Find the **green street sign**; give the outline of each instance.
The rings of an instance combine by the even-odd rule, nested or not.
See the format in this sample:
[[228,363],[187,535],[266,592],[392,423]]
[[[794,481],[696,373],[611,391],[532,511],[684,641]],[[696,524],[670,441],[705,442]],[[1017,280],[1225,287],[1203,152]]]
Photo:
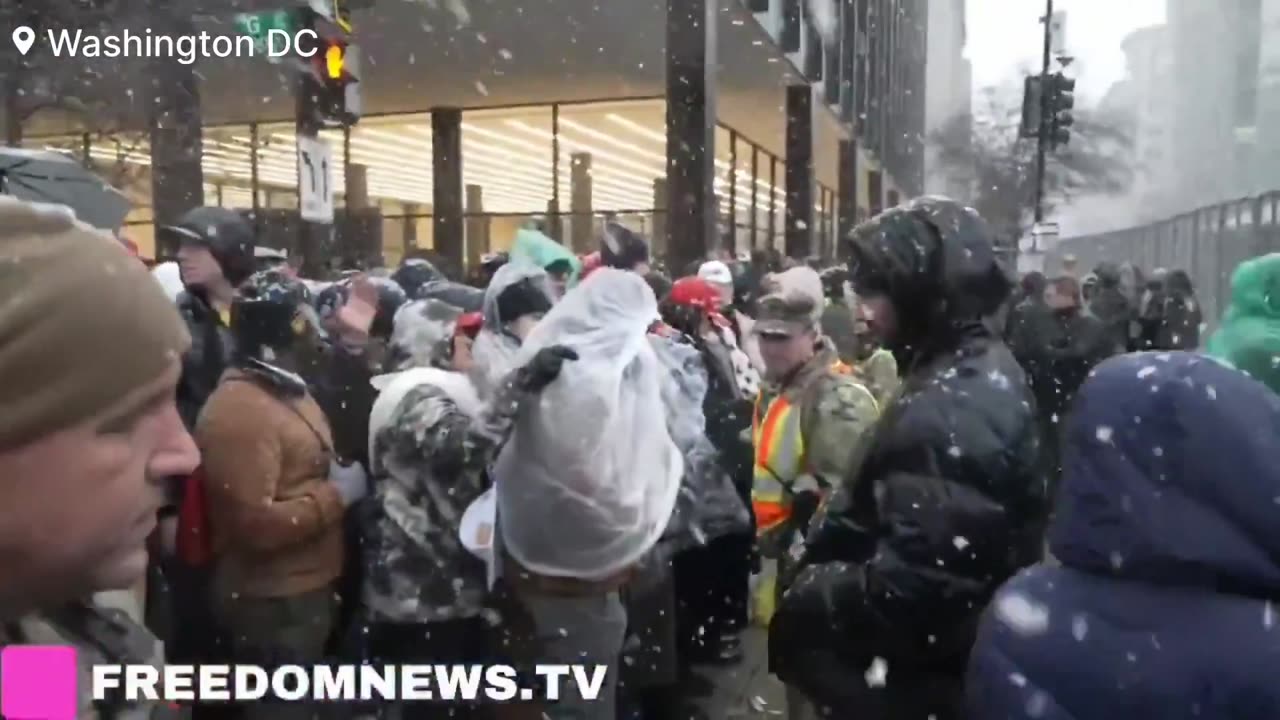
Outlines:
[[255,47],[255,54],[267,57],[272,62],[279,62],[280,58],[272,58],[268,56],[268,36],[272,30],[279,30],[291,36],[295,33],[293,18],[290,12],[286,10],[275,10],[253,13],[243,13],[235,15],[234,19],[235,25],[240,34],[253,38]]

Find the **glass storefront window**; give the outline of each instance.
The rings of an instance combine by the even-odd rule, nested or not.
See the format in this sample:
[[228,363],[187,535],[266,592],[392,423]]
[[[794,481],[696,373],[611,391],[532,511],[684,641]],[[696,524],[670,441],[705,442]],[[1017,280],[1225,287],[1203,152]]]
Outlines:
[[480,194],[479,208],[468,208],[467,212],[506,213],[545,213],[552,196],[551,184],[552,130],[550,105],[531,108],[465,111],[462,118],[462,158],[464,186],[478,186]]
[[589,156],[591,169],[591,210],[595,212],[631,212],[655,207],[654,189],[656,180],[665,176],[665,103],[661,100],[632,101],[562,105],[559,110],[560,160],[560,211],[570,211],[573,194],[573,156]]

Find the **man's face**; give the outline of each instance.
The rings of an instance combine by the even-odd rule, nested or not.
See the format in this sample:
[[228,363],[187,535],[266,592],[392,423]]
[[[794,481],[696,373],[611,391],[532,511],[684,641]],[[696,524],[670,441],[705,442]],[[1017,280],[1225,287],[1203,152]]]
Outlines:
[[567,290],[569,277],[568,274],[558,273],[551,273],[547,276],[556,301],[562,298]]
[[509,326],[509,330],[518,338],[523,341],[542,318],[542,313],[524,315],[512,322]]
[[1062,310],[1074,308],[1076,304],[1073,297],[1069,294],[1060,292],[1054,284],[1051,284],[1046,287],[1044,294],[1044,300],[1047,306],[1055,310]]
[[184,243],[178,250],[177,259],[180,267],[181,277],[185,287],[207,287],[223,279],[223,274],[220,266],[208,248],[196,243]]
[[156,524],[156,513],[163,500],[162,484],[167,477],[187,475],[199,464],[199,452],[178,415],[174,392],[181,370],[178,360],[154,383],[135,391],[95,417],[16,449],[0,452],[0,502],[7,509],[0,521],[0,567],[7,584],[0,592],[0,608],[19,604],[3,595],[20,592],[27,603],[62,603],[100,590],[129,588],[145,575],[147,561],[146,540]]
[[469,372],[474,368],[473,346],[474,340],[462,333],[452,338],[451,366],[454,372],[465,373]]
[[887,345],[891,344],[897,334],[898,322],[895,309],[888,297],[882,294],[859,295],[862,305],[862,313],[868,332],[882,344]]
[[773,380],[779,380],[795,370],[812,357],[817,339],[814,330],[802,330],[798,328],[794,331],[786,334],[759,333],[759,346],[761,357],[764,363],[766,376]]

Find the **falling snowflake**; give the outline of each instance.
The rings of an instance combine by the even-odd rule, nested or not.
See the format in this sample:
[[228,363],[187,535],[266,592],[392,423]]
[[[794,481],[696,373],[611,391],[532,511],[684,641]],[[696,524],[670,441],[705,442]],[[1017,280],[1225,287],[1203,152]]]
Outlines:
[[1079,642],[1083,642],[1088,632],[1088,622],[1084,615],[1076,614],[1072,620],[1072,636]]
[[953,539],[953,543],[957,550],[962,551],[970,545],[969,541],[965,537],[961,536],[955,536]]
[[499,56],[504,60],[510,61],[512,59],[513,55],[510,50],[504,48],[498,50]]
[[1043,692],[1037,691],[1028,699],[1025,707],[1027,715],[1033,718],[1037,718],[1043,716],[1048,707],[1049,699]]
[[1271,602],[1267,601],[1264,605],[1263,620],[1263,624],[1264,628],[1270,630],[1273,626],[1275,621],[1274,612],[1274,608]]
[[865,681],[868,687],[872,688],[883,687],[886,683],[888,668],[887,662],[882,657],[875,657],[872,661],[864,676]]
[[475,83],[475,87],[478,93],[482,95],[487,97],[489,94],[489,90],[482,81],[477,80]]
[[996,604],[996,617],[1005,624],[1023,635],[1035,635],[1042,634],[1048,630],[1050,622],[1050,614],[1048,608],[1042,604],[1034,602],[1024,595],[1015,593],[1001,597]]
[[1143,379],[1150,376],[1158,370],[1153,366],[1146,366],[1141,368],[1137,374],[1138,379]]
[[1208,397],[1212,400],[1216,400],[1217,396],[1216,389],[1211,385],[1206,386],[1206,390]]
[[1155,446],[1152,450],[1154,457],[1163,457],[1164,453],[1163,448],[1159,446]]
[[1026,686],[1027,680],[1025,676],[1020,673],[1015,672],[1009,675],[1010,682],[1017,687],[1021,688]]
[[1113,433],[1113,429],[1108,426],[1098,426],[1095,433],[1095,436],[1098,441],[1105,444],[1111,444]]
[[957,445],[952,445],[948,448],[947,453],[950,457],[958,459],[962,456],[961,448]]

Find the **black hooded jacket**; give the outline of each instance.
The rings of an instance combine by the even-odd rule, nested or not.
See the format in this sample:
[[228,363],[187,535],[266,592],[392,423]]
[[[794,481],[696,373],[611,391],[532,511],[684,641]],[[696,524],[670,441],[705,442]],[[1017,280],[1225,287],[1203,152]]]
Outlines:
[[1109,263],[1102,263],[1094,270],[1098,281],[1094,295],[1089,304],[1089,310],[1105,327],[1107,337],[1118,352],[1128,351],[1132,339],[1130,335],[1130,324],[1136,315],[1132,305],[1121,287],[1119,267]]
[[[1038,466],[1039,448],[1033,402],[1022,369],[986,322],[1008,295],[1011,283],[998,264],[986,226],[974,212],[946,199],[924,198],[885,213],[855,231],[851,269],[859,295],[887,294],[900,321],[898,336],[890,346],[904,372],[903,389],[855,451],[850,473],[811,527],[799,569],[770,624],[770,670],[840,718],[956,718],[965,664],[980,613],[1000,583],[1040,557],[1046,486]],[[875,682],[876,664],[887,664],[885,683]]]
[[185,321],[192,339],[192,345],[182,359],[182,372],[177,391],[177,404],[180,415],[188,429],[193,429],[202,408],[219,383],[233,356],[235,345],[230,330],[199,289],[189,289],[177,297],[177,308]]

